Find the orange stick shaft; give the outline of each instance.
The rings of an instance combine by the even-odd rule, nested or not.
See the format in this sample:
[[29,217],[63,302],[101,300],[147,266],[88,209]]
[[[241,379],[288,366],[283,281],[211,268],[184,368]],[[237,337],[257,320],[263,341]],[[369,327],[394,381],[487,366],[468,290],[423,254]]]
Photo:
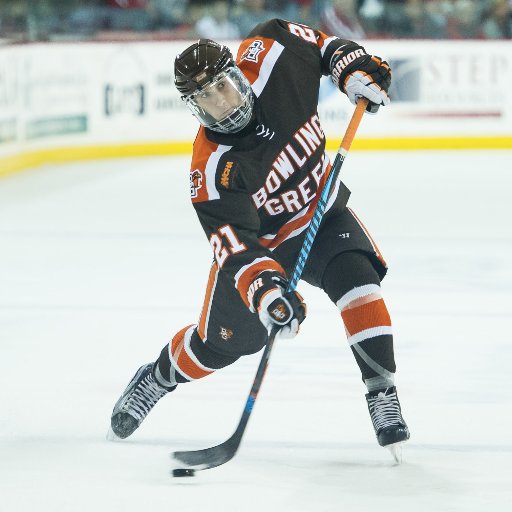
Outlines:
[[353,114],[340,145],[340,150],[344,150],[344,152],[348,152],[352,143],[364,113],[368,104],[369,100],[365,98],[361,98],[357,103],[356,107]]

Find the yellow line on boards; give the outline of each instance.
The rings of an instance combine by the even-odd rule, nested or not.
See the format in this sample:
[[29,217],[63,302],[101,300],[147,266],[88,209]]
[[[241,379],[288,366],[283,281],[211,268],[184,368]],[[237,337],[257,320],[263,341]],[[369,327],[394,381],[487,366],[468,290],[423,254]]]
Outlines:
[[[190,155],[192,150],[192,142],[156,142],[152,143],[122,144],[116,145],[66,147],[28,151],[6,157],[0,157],[0,177],[47,164],[54,164],[85,160],[116,158],[126,158],[150,156]],[[397,151],[428,150],[465,150],[512,149],[512,136],[498,136],[494,137],[415,137],[385,138],[356,138],[350,150],[363,151]],[[333,139],[327,139],[326,149],[330,151],[337,151],[339,144],[339,140]]]
[[[476,150],[499,149],[512,149],[512,136],[505,136],[469,137],[410,137],[388,138],[356,138],[351,149],[363,151],[388,151],[433,150]],[[327,140],[327,150],[337,150],[339,143],[334,140]]]
[[116,158],[126,158],[150,156],[163,156],[185,154],[190,154],[192,150],[192,142],[175,142],[173,143],[145,143],[93,146],[64,147],[23,152],[9,157],[0,158],[0,177],[47,164],[56,164],[77,161]]

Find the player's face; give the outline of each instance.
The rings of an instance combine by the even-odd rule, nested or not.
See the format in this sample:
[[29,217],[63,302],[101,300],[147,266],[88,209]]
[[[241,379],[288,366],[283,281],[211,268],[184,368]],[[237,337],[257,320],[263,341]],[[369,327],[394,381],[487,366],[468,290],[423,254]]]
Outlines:
[[238,85],[232,77],[228,76],[224,76],[217,80],[202,89],[195,98],[196,103],[216,120],[219,121],[230,115],[233,111],[241,106],[244,100]]
[[237,66],[230,66],[228,69],[217,75],[207,84],[190,95],[181,97],[193,114],[203,126],[222,133],[236,133],[246,126],[251,121],[254,102],[253,93],[250,83]]

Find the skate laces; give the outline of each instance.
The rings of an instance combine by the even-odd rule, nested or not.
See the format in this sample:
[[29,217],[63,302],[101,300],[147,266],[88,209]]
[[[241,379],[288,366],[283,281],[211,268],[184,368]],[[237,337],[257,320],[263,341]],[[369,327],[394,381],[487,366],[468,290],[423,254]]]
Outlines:
[[376,432],[377,432],[391,425],[403,425],[404,423],[401,414],[400,407],[397,396],[396,391],[386,393],[385,391],[381,391],[377,395],[368,397],[368,404],[371,418]]
[[138,420],[142,421],[161,397],[168,393],[168,391],[157,384],[151,374],[149,374],[140,381],[130,395],[122,408]]

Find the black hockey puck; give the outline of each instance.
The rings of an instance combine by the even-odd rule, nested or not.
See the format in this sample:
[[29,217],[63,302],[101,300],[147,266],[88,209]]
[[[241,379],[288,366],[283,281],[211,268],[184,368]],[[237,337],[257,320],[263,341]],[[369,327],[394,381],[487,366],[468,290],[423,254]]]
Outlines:
[[172,470],[172,476],[175,477],[191,477],[195,476],[195,470],[193,469],[176,469]]

